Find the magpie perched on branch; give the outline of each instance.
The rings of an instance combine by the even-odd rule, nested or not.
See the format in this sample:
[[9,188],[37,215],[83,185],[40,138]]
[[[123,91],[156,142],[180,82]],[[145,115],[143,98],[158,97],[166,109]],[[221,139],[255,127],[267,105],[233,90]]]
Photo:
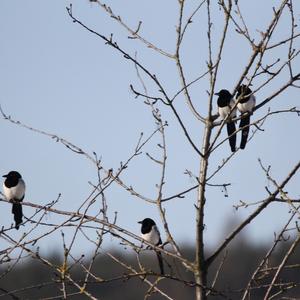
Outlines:
[[244,149],[246,145],[248,137],[249,132],[250,116],[252,113],[256,103],[256,99],[254,95],[253,96],[252,91],[248,86],[244,84],[238,87],[236,101],[239,101],[237,105],[238,110],[240,111],[242,115],[239,126],[242,130],[242,134],[240,146],[241,149]]
[[24,199],[25,193],[25,183],[20,174],[16,171],[11,171],[7,174],[2,177],[6,178],[3,183],[3,191],[5,198],[9,201],[13,201],[12,208],[12,212],[14,216],[15,223],[15,227],[18,231],[19,227],[19,226],[22,222],[23,213],[22,212],[22,205],[18,202],[20,202]]
[[227,131],[229,138],[229,142],[231,149],[232,153],[236,151],[236,134],[234,134],[236,130],[235,123],[235,122],[231,120],[236,116],[236,108],[233,109],[233,108],[235,104],[233,97],[229,91],[225,89],[223,89],[216,93],[214,94],[219,96],[217,102],[219,115],[223,120],[228,116],[226,123],[227,127]]
[[[159,230],[158,229],[155,222],[150,218],[145,218],[144,220],[137,222],[142,225],[141,228],[141,237],[146,241],[156,246],[161,245],[162,243]],[[164,275],[164,269],[162,256],[161,252],[155,250],[158,260],[161,275]]]

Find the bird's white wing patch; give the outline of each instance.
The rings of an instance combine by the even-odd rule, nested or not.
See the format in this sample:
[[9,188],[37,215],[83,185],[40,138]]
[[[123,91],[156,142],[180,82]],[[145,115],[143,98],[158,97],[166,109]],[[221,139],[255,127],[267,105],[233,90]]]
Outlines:
[[3,192],[5,197],[8,201],[13,199],[17,199],[20,200],[24,197],[25,193],[25,181],[24,183],[23,179],[19,179],[19,181],[17,185],[13,187],[9,188],[8,188],[3,184]]
[[254,95],[251,95],[249,100],[247,102],[243,103],[238,103],[238,105],[237,105],[240,112],[243,113],[248,112],[252,112],[254,107],[255,107],[256,101],[256,99]]
[[229,106],[224,106],[226,107],[219,107],[218,110],[219,114],[221,118],[221,119],[225,119],[229,113],[230,111],[230,110]]
[[153,226],[150,232],[145,234],[142,234],[141,237],[148,242],[154,245],[157,245],[159,243],[160,239],[160,234],[158,229],[157,226]]
[[[230,110],[233,108],[235,104],[235,101],[232,99],[229,106],[222,107],[218,107],[219,117],[220,115],[221,119],[225,119],[229,113],[231,118],[234,118],[236,115],[236,108],[232,110],[232,111]],[[232,113],[229,112],[231,111],[231,112]]]

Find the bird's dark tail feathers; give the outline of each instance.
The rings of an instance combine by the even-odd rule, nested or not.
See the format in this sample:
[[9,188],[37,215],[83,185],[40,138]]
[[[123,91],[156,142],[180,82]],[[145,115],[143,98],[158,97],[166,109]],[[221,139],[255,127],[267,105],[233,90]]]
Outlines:
[[229,142],[231,149],[232,152],[235,152],[236,150],[236,134],[232,134],[236,131],[235,123],[233,122],[228,122],[227,125],[227,131],[229,138]]
[[14,215],[15,225],[15,227],[18,231],[19,227],[19,226],[22,222],[23,213],[22,212],[22,205],[18,203],[13,203],[12,208],[12,212]]
[[242,149],[244,149],[246,145],[248,137],[249,132],[250,116],[249,114],[241,118],[239,127],[242,128],[242,133],[240,147]]
[[156,253],[158,260],[160,271],[162,276],[163,274],[164,276],[164,268],[162,256],[161,252],[156,251]]

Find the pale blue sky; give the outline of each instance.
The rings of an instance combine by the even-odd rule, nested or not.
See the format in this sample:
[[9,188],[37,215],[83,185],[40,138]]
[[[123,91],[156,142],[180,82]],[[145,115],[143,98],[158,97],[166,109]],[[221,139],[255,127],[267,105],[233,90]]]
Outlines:
[[[125,161],[132,153],[141,131],[148,135],[155,129],[151,112],[141,99],[136,100],[130,90],[130,83],[141,90],[133,64],[98,38],[71,21],[65,8],[71,1],[42,1],[38,0],[22,1],[1,0],[0,5],[0,35],[1,39],[0,56],[0,102],[5,112],[14,118],[34,127],[53,133],[65,138],[89,152],[95,151],[102,159],[104,167],[117,169],[121,160]],[[257,201],[267,197],[264,188],[267,182],[257,162],[260,157],[265,164],[272,164],[272,174],[279,180],[283,179],[299,158],[299,119],[296,115],[286,114],[271,117],[264,126],[264,132],[259,132],[256,136],[212,182],[217,183],[232,182],[227,199],[218,188],[208,188],[206,214],[206,237],[209,245],[214,245],[223,237],[228,219],[241,220],[251,212],[251,208],[235,212],[232,206],[242,200]],[[96,171],[89,161],[48,138],[0,120],[1,149],[0,172],[4,174],[11,170],[21,171],[27,184],[26,201],[42,204],[50,203],[62,192],[62,198],[58,207],[67,210],[75,210],[90,192],[88,181],[96,182]],[[120,46],[133,55],[136,50],[139,58],[161,81],[172,96],[181,88],[175,62],[159,55],[136,40],[127,40],[128,33],[98,7],[85,0],[72,1],[74,15],[94,29],[108,36],[112,33]],[[120,14],[129,25],[135,28],[139,20],[143,20],[141,34],[166,51],[174,52],[178,12],[177,1],[130,1],[122,2],[108,1],[116,14]],[[194,184],[183,172],[187,169],[198,174],[199,160],[185,139],[173,116],[166,107],[161,107],[164,119],[168,120],[169,126],[166,130],[168,146],[167,179],[164,196],[168,196]],[[118,224],[134,232],[139,233],[137,221],[145,217],[152,217],[160,225],[158,209],[133,197],[116,185],[107,194],[110,215],[118,211]],[[204,72],[207,58],[206,11],[201,10],[188,32],[182,51],[188,82]],[[248,44],[231,28],[220,69],[216,89],[233,88],[250,56]],[[177,199],[165,206],[171,230],[177,240],[193,242],[195,192],[183,199]],[[273,204],[267,211],[257,218],[247,231],[256,243],[267,242],[273,238],[273,231],[279,229],[288,217],[288,206]],[[123,177],[127,184],[150,196],[155,195],[155,186],[159,178],[159,171],[143,155],[135,160]],[[280,1],[240,1],[251,34],[259,37],[257,30],[266,28],[272,13],[272,6]],[[182,95],[177,99],[176,105],[196,144],[201,145],[203,126],[192,117]],[[256,117],[264,115],[269,105],[274,110],[296,106],[299,102],[299,90],[291,89],[257,112]],[[206,112],[208,77],[191,87],[191,94],[196,107],[202,112]],[[258,103],[287,81],[285,72],[283,76],[256,94]],[[227,142],[213,155],[210,164],[210,174],[230,152]],[[212,30],[215,43],[222,32],[223,19],[219,10],[212,12],[213,24]],[[9,204],[0,203],[1,225],[8,226],[12,221]],[[289,34],[289,19],[285,15],[274,37],[274,41]],[[61,246],[58,232],[42,244],[42,248],[51,249]],[[267,58],[268,63],[279,57],[283,60],[287,57],[286,48],[282,47]],[[291,196],[299,197],[298,175],[289,185]],[[160,139],[156,138],[145,150],[152,153]],[[147,87],[150,94],[159,95],[151,82]],[[196,6],[192,1],[188,1],[187,12]],[[58,220],[54,214],[49,214],[48,220],[54,222]],[[25,216],[33,212],[28,208],[24,208]],[[295,72],[299,72],[299,58],[296,65]],[[20,236],[25,227],[14,234]],[[299,49],[299,40],[293,45]]]

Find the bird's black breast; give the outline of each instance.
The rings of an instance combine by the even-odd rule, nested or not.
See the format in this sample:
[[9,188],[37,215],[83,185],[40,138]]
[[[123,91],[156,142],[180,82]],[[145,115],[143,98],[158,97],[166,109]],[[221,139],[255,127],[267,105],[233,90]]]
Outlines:
[[[241,101],[240,99],[239,103],[245,103],[249,101],[250,100],[250,96],[247,96],[243,93],[238,93],[237,95],[237,99],[238,98],[242,96]],[[248,93],[249,94],[252,92]]]
[[229,105],[229,101],[228,100],[223,98],[219,98],[217,102],[217,105],[222,108],[223,107],[225,107]]
[[250,97],[245,97],[241,99],[240,102],[241,103],[245,103],[249,101]]
[[217,105],[222,108],[223,107],[229,106],[230,104],[230,100],[231,102],[232,97],[231,93],[227,90],[225,89],[223,89],[219,92],[215,94],[219,96],[217,101]]
[[141,228],[141,230],[142,234],[146,234],[150,232],[152,228],[152,225],[150,224],[143,224]]
[[9,177],[11,178],[6,178],[4,182],[5,186],[8,188],[14,187],[18,184],[19,180],[20,179],[16,178],[12,177],[14,178]]
[[249,101],[250,99],[250,95],[252,92],[252,90],[248,87],[244,85],[243,85],[239,87],[237,95],[237,98],[242,97],[239,102],[241,103],[245,103]]

